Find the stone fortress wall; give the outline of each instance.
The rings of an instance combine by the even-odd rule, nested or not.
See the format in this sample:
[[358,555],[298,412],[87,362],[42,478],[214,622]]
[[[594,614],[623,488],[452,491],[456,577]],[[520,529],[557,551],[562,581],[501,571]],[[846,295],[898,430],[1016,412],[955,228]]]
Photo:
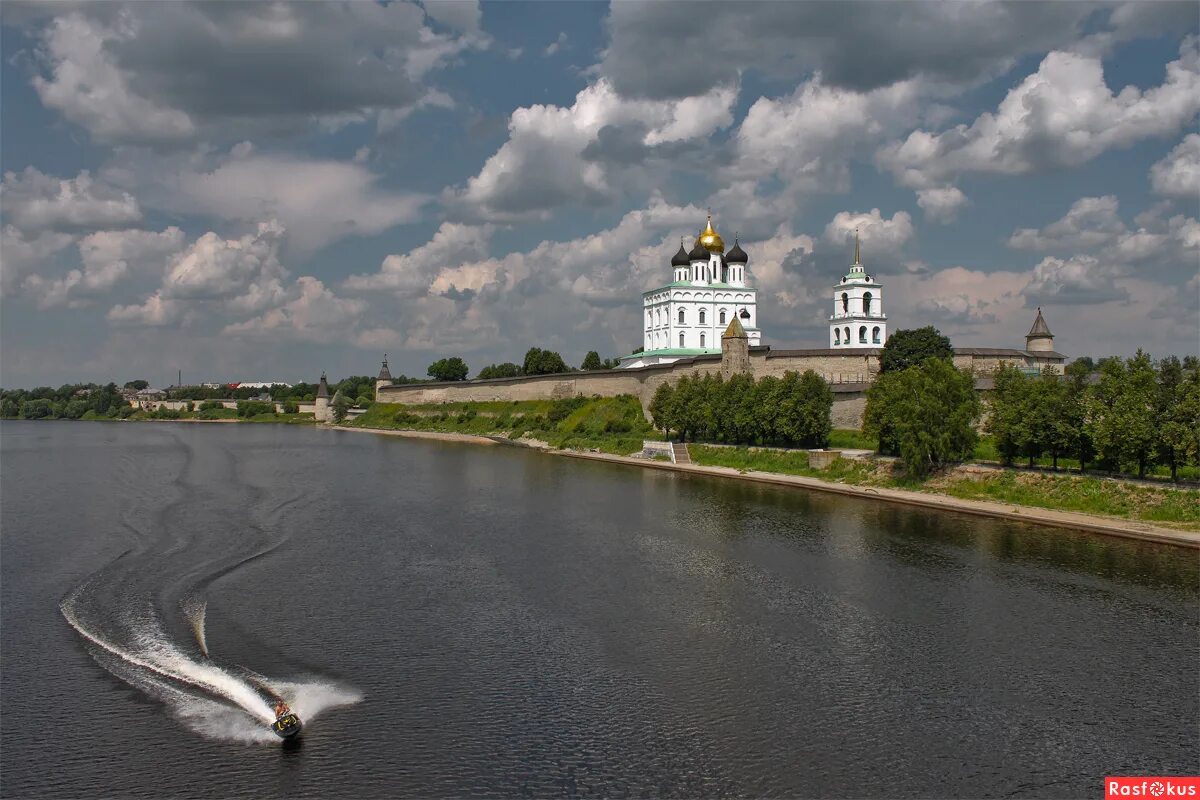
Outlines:
[[[376,400],[381,403],[434,404],[492,401],[544,400],[576,397],[634,395],[646,411],[658,387],[665,382],[676,382],[682,375],[728,374],[732,371],[722,363],[739,341],[722,338],[722,353],[685,358],[671,363],[631,368],[500,379],[397,385],[377,384]],[[834,398],[832,414],[834,427],[860,428],[866,401],[865,392],[879,371],[879,349],[841,350],[823,349],[801,350],[773,350],[768,346],[748,348],[749,369],[733,369],[759,378],[769,375],[779,377],[790,371],[813,370],[830,382]],[[1033,369],[1049,363],[1060,369],[1064,359],[1059,354],[1003,349],[967,348],[955,350],[954,365],[969,369],[980,378],[976,386],[982,390],[990,388],[990,375],[1001,362]]]

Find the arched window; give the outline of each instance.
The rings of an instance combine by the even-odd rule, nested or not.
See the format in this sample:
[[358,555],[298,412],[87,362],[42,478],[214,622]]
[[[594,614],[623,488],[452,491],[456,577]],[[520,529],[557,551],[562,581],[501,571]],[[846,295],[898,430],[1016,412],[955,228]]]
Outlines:
[[841,334],[840,329],[834,328],[835,338],[834,342],[835,346],[841,344]]
[[703,348],[705,347],[705,333],[701,331],[700,336],[700,347]]
[[679,337],[679,344],[680,348],[685,348],[685,334],[682,332],[680,332]]
[[726,321],[726,311],[722,308],[719,313],[719,324],[725,325]]
[[705,325],[706,319],[706,313],[703,309],[699,311],[699,323],[701,326]]
[[880,328],[877,326],[873,328],[872,337],[873,343],[880,344]]
[[866,326],[861,326],[859,333],[859,343],[867,343],[867,330]]
[[678,323],[682,325],[685,323],[685,309],[681,308],[678,313]]
[[863,298],[863,311],[864,315],[870,315],[870,311],[872,296],[870,292],[865,292]]
[[851,332],[849,327],[844,327],[844,343],[848,345],[851,341]]
[[847,293],[843,292],[841,296],[842,303],[843,307],[843,313],[848,315],[848,302],[849,298]]

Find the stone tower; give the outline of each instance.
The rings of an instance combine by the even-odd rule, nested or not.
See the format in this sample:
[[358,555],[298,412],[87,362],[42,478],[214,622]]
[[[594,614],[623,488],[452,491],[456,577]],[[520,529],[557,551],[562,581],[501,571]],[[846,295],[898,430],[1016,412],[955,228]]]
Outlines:
[[330,418],[330,400],[329,389],[325,372],[323,371],[320,378],[318,389],[315,399],[314,417],[317,422],[328,422]]
[[379,402],[378,392],[381,388],[392,385],[392,376],[389,369],[387,358],[387,354],[385,354],[382,362],[382,366],[375,383],[376,393],[376,401]]
[[829,318],[829,347],[833,349],[850,349],[881,348],[887,341],[886,316],[882,310],[882,288],[880,283],[867,274],[861,261],[860,242],[856,231],[854,261],[848,272],[834,288],[834,312]]
[[1038,307],[1035,320],[1026,338],[1026,350],[1030,352],[1054,352],[1053,336],[1043,317],[1040,307]]
[[749,338],[740,320],[738,315],[734,315],[721,339],[722,365],[722,376],[727,380],[735,374],[749,374],[751,370],[749,351]]

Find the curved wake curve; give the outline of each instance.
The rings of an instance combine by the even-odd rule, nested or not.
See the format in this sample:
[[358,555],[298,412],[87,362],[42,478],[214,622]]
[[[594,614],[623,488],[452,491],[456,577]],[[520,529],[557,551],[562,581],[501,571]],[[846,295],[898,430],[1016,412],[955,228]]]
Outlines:
[[[361,694],[326,680],[274,680],[237,664],[217,664],[209,651],[206,632],[207,602],[202,593],[219,578],[278,549],[288,538],[271,541],[266,530],[289,528],[279,524],[284,513],[307,495],[301,492],[269,505],[270,493],[239,476],[237,461],[229,451],[192,446],[174,437],[184,456],[183,466],[172,475],[161,469],[133,470],[127,507],[122,512],[121,525],[137,542],[67,595],[59,606],[64,618],[90,646],[94,658],[117,677],[162,702],[183,725],[208,738],[247,742],[279,742],[268,726],[275,719],[271,702],[282,698],[308,724],[326,709],[359,702]],[[196,648],[182,646],[172,639],[160,620],[162,612],[182,615],[172,627],[193,634]],[[234,532],[224,522],[225,510],[236,502],[239,491],[248,519]],[[154,501],[174,495],[164,506]]]

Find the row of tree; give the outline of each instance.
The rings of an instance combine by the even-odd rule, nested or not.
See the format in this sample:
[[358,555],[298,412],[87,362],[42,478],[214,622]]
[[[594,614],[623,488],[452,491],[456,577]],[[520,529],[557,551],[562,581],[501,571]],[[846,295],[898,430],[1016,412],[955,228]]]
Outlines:
[[650,411],[655,425],[669,436],[676,435],[683,441],[689,440],[727,443],[811,447],[822,447],[827,443],[831,429],[832,392],[823,378],[810,370],[800,374],[788,371],[782,378],[767,376],[756,381],[749,375],[736,375],[727,380],[713,374],[684,376],[674,385],[665,382],[658,388],[651,402]]
[[1050,456],[1056,469],[1060,456],[1077,459],[1081,470],[1094,462],[1109,472],[1135,472],[1141,477],[1155,464],[1169,467],[1173,481],[1178,479],[1178,467],[1200,460],[1200,370],[1193,359],[1182,362],[1174,356],[1155,361],[1139,350],[1132,359],[1108,358],[1095,365],[1075,361],[1062,377],[1048,370],[1033,377],[1010,365],[999,368],[995,375],[995,387],[990,398],[986,430],[993,435],[1000,456],[1008,465],[1018,458],[1027,458],[1030,464],[1044,455]]
[[[485,366],[476,374],[476,379],[510,378],[526,376],[567,373],[575,370],[569,366],[558,352],[532,346],[526,353],[522,364],[507,362]],[[438,359],[430,365],[427,372],[432,379],[439,381],[466,381],[470,368],[460,356]],[[580,366],[581,371],[614,369],[619,363],[616,358],[601,359],[597,351],[589,351]]]
[[16,418],[33,419],[78,419],[90,413],[94,417],[114,418],[119,416],[122,408],[131,408],[115,383],[101,384],[66,384],[58,388],[40,387],[31,390],[17,389],[0,390],[0,417],[10,419]]

